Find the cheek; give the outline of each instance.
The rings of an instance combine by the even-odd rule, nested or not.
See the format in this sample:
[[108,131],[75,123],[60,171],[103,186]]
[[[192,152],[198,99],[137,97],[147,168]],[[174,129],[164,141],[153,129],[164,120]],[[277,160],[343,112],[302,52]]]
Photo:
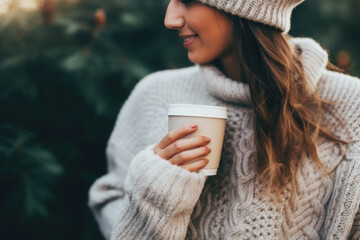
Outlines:
[[228,35],[223,32],[216,32],[216,34],[212,34],[214,35],[208,37],[204,42],[204,47],[208,53],[209,57],[211,56],[214,60],[219,57],[221,57],[221,56],[229,51],[231,47],[230,46],[231,41],[229,35]]
[[202,30],[197,32],[200,37],[199,42],[188,52],[188,56],[189,60],[193,62],[193,63],[202,64],[208,63],[220,58],[229,53],[230,49],[231,49],[230,45],[231,41],[229,29],[224,28],[220,25],[215,24],[216,27],[212,28],[198,28]]

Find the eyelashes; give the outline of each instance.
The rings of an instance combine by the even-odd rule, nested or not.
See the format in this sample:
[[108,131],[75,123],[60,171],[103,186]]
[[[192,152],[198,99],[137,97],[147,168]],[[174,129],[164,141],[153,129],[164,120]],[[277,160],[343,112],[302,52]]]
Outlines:
[[183,4],[187,5],[195,1],[193,0],[180,0]]

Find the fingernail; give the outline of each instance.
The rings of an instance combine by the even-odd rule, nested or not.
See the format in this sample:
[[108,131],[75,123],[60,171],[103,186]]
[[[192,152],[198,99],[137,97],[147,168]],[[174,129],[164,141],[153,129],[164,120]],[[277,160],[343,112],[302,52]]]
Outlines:
[[207,147],[207,150],[210,154],[211,150],[211,149]]
[[210,142],[210,138],[205,138],[205,142],[208,143]]
[[197,123],[193,123],[191,126],[191,128],[195,129],[198,125]]

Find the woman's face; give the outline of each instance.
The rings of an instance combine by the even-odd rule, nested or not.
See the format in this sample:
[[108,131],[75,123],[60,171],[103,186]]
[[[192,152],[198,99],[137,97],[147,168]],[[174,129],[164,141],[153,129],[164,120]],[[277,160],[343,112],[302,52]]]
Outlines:
[[170,0],[167,10],[164,23],[167,28],[178,30],[180,37],[184,39],[184,47],[188,49],[188,57],[191,62],[198,64],[205,64],[218,59],[221,61],[231,55],[231,30],[230,21],[225,14],[212,7],[194,1],[188,4],[183,3],[181,0]]

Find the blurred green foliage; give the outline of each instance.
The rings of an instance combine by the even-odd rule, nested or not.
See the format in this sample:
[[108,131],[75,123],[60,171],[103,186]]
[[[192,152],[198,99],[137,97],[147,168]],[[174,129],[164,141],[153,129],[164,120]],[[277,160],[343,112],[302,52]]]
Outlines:
[[292,20],[292,29],[290,33],[295,36],[300,36],[311,37],[318,41],[323,47],[329,51],[331,62],[353,75],[360,76],[360,47],[359,43],[360,35],[360,0],[336,1],[338,0],[318,0],[314,1],[306,1],[295,9]]
[[[15,1],[6,14],[0,16],[0,186],[3,191],[0,203],[0,230],[2,239],[60,239],[102,239],[97,226],[87,207],[87,192],[93,181],[106,172],[105,147],[119,110],[132,89],[143,76],[154,71],[191,65],[176,33],[163,28],[163,19],[168,1],[126,0],[56,0],[45,0],[38,11],[26,11],[18,7],[19,1]],[[356,75],[360,74],[359,64],[360,48],[358,41],[360,37],[359,1],[309,0],[294,11],[291,35],[313,37],[330,50],[332,62]]]

